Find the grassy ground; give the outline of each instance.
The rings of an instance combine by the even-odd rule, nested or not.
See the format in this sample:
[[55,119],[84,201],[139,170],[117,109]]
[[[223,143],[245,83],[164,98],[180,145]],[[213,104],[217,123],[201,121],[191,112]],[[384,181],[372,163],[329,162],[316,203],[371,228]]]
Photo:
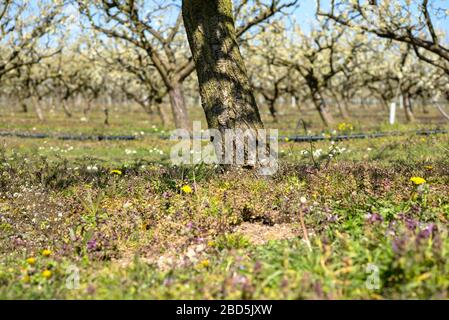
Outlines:
[[[422,136],[410,135],[369,140],[355,140],[333,144],[326,142],[300,144],[286,141],[280,143],[280,169],[274,177],[264,178],[244,170],[223,170],[215,166],[172,167],[169,162],[170,141],[160,139],[152,133],[162,130],[153,128],[137,116],[134,126],[131,114],[124,124],[105,129],[100,125],[82,124],[75,129],[53,119],[42,125],[32,119],[2,118],[1,130],[17,129],[42,132],[87,132],[128,134],[136,132],[139,137],[136,141],[116,142],[73,141],[2,138],[0,152],[0,298],[76,298],[99,299],[130,298],[277,299],[317,298],[330,299],[449,298],[449,135]],[[418,127],[400,126],[392,129],[407,131]]]

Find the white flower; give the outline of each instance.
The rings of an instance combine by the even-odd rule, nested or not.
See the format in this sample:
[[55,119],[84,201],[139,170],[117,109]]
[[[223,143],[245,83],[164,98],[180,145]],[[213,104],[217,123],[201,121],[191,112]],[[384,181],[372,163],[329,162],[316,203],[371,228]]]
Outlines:
[[95,165],[91,166],[87,166],[87,171],[92,172],[96,172],[98,171],[98,167]]

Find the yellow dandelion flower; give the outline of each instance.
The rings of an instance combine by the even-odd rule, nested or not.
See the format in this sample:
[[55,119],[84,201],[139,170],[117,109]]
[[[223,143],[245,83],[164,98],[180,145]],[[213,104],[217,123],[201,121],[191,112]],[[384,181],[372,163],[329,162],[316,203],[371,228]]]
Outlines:
[[21,282],[28,283],[29,283],[31,279],[29,275],[24,275],[21,280],[23,281]]
[[343,123],[345,122],[338,124],[337,129],[339,131],[352,131],[354,129],[353,125],[349,123]]
[[192,193],[192,188],[188,185],[186,185],[182,187],[181,190],[185,193]]
[[211,240],[209,242],[208,240],[207,246],[211,247],[215,247],[216,244],[215,241]]
[[426,181],[424,178],[418,177],[413,177],[409,179],[411,180],[410,181],[416,185],[421,185],[427,182]]
[[110,173],[113,174],[122,175],[122,171],[117,169],[113,169],[115,170],[111,170]]
[[285,142],[289,142],[290,141],[288,137],[285,137],[284,141],[285,139]]
[[52,276],[52,272],[51,271],[46,269],[46,271],[45,269],[42,273],[42,276],[47,279],[48,279]]
[[26,262],[30,265],[34,265],[36,263],[36,259],[33,257],[29,257],[27,260],[26,258]]
[[199,266],[203,268],[207,268],[210,264],[210,261],[207,259],[203,260],[202,260],[199,265]]
[[42,249],[42,255],[45,257],[47,257],[51,255],[52,253],[52,251],[48,249],[44,249],[43,251]]
[[433,166],[429,165],[423,167],[428,170],[432,170],[433,168]]

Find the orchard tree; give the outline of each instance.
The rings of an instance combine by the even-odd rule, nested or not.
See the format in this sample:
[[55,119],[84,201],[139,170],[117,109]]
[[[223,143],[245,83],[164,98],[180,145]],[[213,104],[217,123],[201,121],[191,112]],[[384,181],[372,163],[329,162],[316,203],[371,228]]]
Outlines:
[[[77,0],[80,10],[88,19],[94,29],[110,37],[125,40],[140,48],[145,52],[160,76],[169,96],[176,127],[181,128],[189,128],[189,123],[182,85],[185,80],[195,69],[195,64],[185,44],[185,37],[181,34],[183,19],[177,1],[167,1],[162,4],[158,1],[130,0]],[[250,1],[246,0],[240,1],[233,12],[231,0],[229,0],[230,16],[233,22],[235,16],[243,20],[234,32],[235,39],[243,37],[252,27],[266,21],[284,7],[279,0],[263,1]],[[221,1],[204,1],[200,7],[206,7],[214,4],[219,5]]]
[[98,39],[93,43],[89,44],[90,51],[96,53],[92,59],[96,60],[103,68],[113,70],[116,75],[110,79],[115,84],[116,90],[122,91],[126,98],[135,102],[147,113],[152,115],[156,109],[164,127],[169,124],[169,119],[164,107],[162,106],[164,99],[167,95],[167,91],[159,76],[156,68],[143,50],[125,41],[118,39]]
[[61,43],[56,43],[58,28],[64,22],[65,18],[63,14],[64,0],[49,1],[41,0],[35,1],[31,6],[28,1],[20,0],[2,0],[0,3],[0,80],[6,75],[11,72],[22,67],[39,63],[44,59],[52,56],[56,54],[60,51]]
[[303,78],[308,88],[313,103],[320,116],[322,121],[325,126],[332,126],[335,122],[329,106],[325,98],[325,92],[329,86],[332,79],[342,73],[352,65],[357,52],[362,45],[361,43],[353,43],[349,42],[344,39],[344,30],[337,27],[331,29],[329,25],[323,24],[311,30],[310,35],[307,35],[298,28],[294,29],[294,37],[288,40],[288,49],[279,54],[273,52],[274,57],[279,65],[287,66],[296,72],[299,76]]
[[421,0],[417,1],[403,0],[381,0],[377,1],[359,0],[317,0],[317,14],[354,30],[361,30],[374,34],[379,37],[403,43],[410,46],[420,59],[449,73],[449,48],[443,33],[437,29],[435,21],[441,21],[447,24],[449,19],[449,9],[442,1],[432,0]]
[[285,28],[281,25],[277,23],[273,23],[270,27],[264,28],[264,32],[260,32],[244,46],[244,52],[247,56],[251,57],[248,65],[248,69],[251,83],[256,93],[263,97],[267,105],[274,122],[278,122],[278,114],[277,103],[289,93],[289,85],[292,80],[290,76],[292,72],[286,67],[277,65],[274,58],[275,53],[285,49],[285,44],[283,39],[279,37],[273,36],[280,32],[284,32]]

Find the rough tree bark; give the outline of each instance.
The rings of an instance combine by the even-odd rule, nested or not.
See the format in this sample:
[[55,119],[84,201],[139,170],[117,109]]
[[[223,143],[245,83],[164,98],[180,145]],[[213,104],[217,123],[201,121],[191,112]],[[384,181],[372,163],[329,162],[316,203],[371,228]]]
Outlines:
[[404,108],[405,116],[407,123],[414,123],[416,120],[414,114],[412,110],[411,101],[408,96],[407,94],[403,94],[402,98],[403,100],[403,104]]
[[71,118],[72,117],[72,113],[71,113],[67,104],[67,100],[63,99],[61,102],[62,108],[65,114],[68,118]]
[[343,99],[340,103],[339,101],[339,108],[342,118],[346,120],[350,119],[349,108],[349,102],[348,104],[347,100]]
[[162,123],[162,126],[165,127],[166,127],[169,122],[170,122],[169,118],[164,109],[165,108],[160,105],[163,103],[160,103],[156,102],[156,109]]
[[41,104],[41,100],[39,99],[34,98],[33,100],[35,108],[35,111],[37,116],[39,120],[39,121],[44,122],[45,120],[45,119]]
[[180,84],[171,85],[168,91],[169,98],[175,124],[176,128],[188,129],[190,128],[189,119],[186,107],[184,95],[182,89],[182,84],[178,83]]
[[264,128],[248,77],[246,68],[237,43],[232,6],[232,0],[182,0],[182,7],[183,17],[189,43],[196,66],[202,104],[209,127],[220,130],[223,134],[225,129],[235,128],[248,129]]
[[269,111],[273,119],[274,124],[275,123],[278,123],[278,112],[275,103],[277,102],[274,100],[270,100],[269,99],[268,104]]
[[348,103],[346,99],[343,96],[341,100],[340,100],[335,93],[331,93],[332,97],[334,100],[337,106],[340,113],[340,116],[345,120],[349,119],[349,115],[347,110],[348,108]]
[[312,94],[312,99],[315,106],[315,107],[319,113],[322,121],[323,121],[324,125],[328,127],[332,126],[334,123],[334,119],[327,105],[326,104],[324,99],[322,95],[317,91],[313,91]]

